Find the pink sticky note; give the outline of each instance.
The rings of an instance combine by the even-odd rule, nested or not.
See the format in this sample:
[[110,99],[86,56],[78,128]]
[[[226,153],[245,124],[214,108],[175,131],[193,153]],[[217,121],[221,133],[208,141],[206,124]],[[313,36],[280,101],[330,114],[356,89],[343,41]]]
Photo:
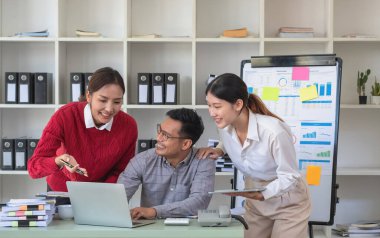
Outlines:
[[293,67],[292,70],[292,80],[309,80],[309,67]]

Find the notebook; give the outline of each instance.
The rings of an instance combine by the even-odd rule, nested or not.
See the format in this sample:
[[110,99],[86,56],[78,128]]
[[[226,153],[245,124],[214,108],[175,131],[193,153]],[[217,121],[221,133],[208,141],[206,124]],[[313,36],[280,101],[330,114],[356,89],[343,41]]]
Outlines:
[[144,220],[132,221],[130,214],[130,211],[124,186],[121,184],[99,183],[87,182],[80,182],[68,181],[66,182],[71,203],[73,208],[74,218],[76,224],[95,225],[101,226],[124,227],[131,228],[155,223],[155,220]]

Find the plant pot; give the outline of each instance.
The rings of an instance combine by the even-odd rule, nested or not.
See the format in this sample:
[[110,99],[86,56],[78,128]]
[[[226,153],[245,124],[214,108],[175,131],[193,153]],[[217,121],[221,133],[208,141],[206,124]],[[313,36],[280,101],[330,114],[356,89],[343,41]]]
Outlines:
[[379,105],[380,105],[380,96],[372,96],[372,104]]
[[359,96],[359,104],[367,104],[367,96]]

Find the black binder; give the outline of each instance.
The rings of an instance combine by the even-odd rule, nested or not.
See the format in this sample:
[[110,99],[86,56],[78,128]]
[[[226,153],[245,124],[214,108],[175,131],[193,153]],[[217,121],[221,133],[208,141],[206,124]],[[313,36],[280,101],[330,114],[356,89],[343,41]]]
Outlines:
[[18,93],[18,73],[16,72],[6,72],[5,75],[5,103],[10,104],[15,104],[17,103]]
[[50,87],[52,79],[52,74],[50,73],[40,72],[42,73],[35,73],[34,76],[34,103],[37,104],[47,104],[51,102],[51,87]]
[[178,103],[177,99],[178,85],[178,74],[176,73],[165,73],[165,104],[176,104]]
[[138,142],[138,153],[142,152],[151,148],[152,142],[151,140],[141,139],[139,139]]
[[83,76],[84,74],[84,78],[85,86],[83,95],[85,96],[88,88],[89,83],[93,74],[94,73],[84,73]]
[[84,78],[82,73],[70,73],[70,90],[71,94],[70,101],[73,102],[79,101],[80,97],[84,95]]
[[14,168],[14,159],[15,161],[14,152],[14,140],[12,139],[2,139],[2,151],[1,160],[2,158],[1,165],[1,169],[4,170],[13,170]]
[[27,160],[31,158],[38,144],[39,140],[40,139],[28,139],[27,142]]
[[148,73],[138,73],[138,104],[151,104],[152,102],[151,98],[152,84],[152,74]]
[[164,104],[165,95],[164,80],[164,76],[166,76],[162,73],[153,73],[152,76],[152,104]]
[[27,151],[27,144],[25,139],[16,139],[14,140],[15,144],[15,166],[15,170],[26,170]]
[[30,104],[34,102],[34,96],[33,98],[34,89],[33,74],[31,73],[19,73],[18,82],[18,103],[23,104]]
[[155,148],[156,144],[157,144],[157,140],[153,139],[151,141],[151,148]]

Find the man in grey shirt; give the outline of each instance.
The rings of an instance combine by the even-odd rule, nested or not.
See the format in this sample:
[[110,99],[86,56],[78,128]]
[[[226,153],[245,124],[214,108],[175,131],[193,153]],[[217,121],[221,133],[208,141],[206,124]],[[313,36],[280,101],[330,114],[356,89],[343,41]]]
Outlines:
[[131,160],[126,168],[120,175],[117,182],[124,184],[128,199],[130,199],[136,191],[141,183],[142,185],[141,200],[141,207],[133,208],[131,214],[133,219],[145,218],[147,219],[173,217],[182,217],[192,215],[196,215],[199,209],[206,209],[211,199],[211,195],[207,193],[214,190],[215,168],[215,163],[212,159],[201,160],[197,158],[197,150],[193,146],[202,134],[204,129],[203,123],[201,118],[194,110],[183,108],[181,109],[175,109],[167,112],[165,120],[157,126],[157,143],[155,148],[139,153]]

